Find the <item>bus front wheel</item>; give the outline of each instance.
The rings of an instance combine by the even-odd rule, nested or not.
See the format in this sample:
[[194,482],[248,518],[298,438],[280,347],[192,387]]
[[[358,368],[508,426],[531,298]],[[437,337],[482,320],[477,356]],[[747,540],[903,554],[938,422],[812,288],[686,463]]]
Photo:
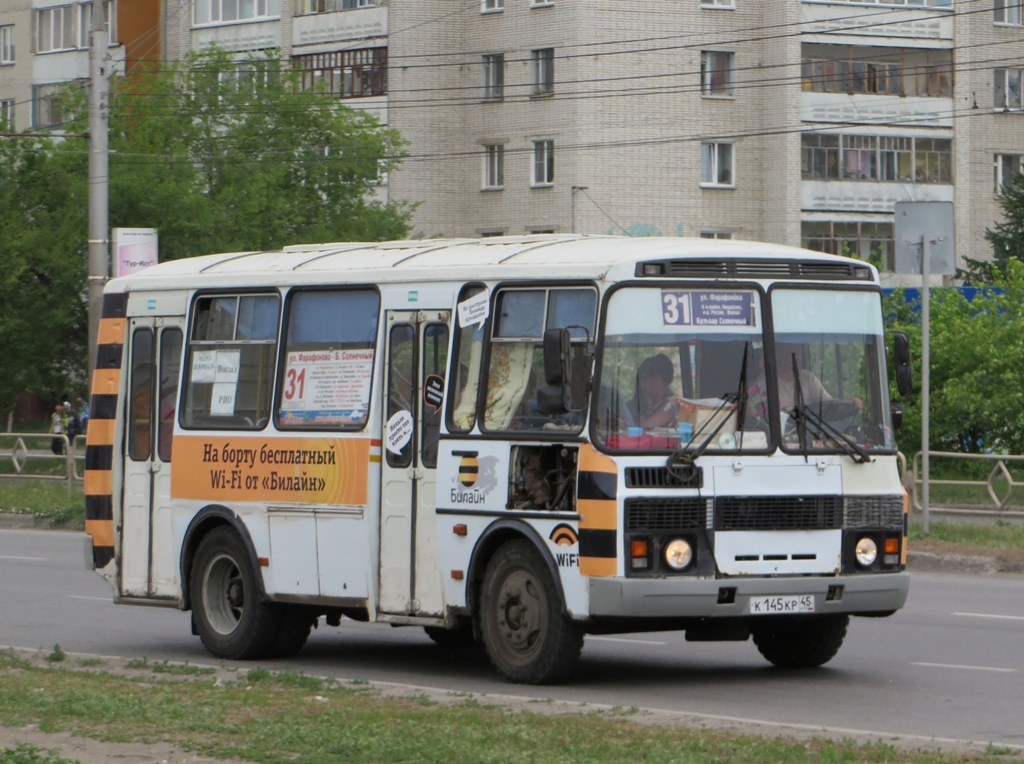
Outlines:
[[252,659],[265,657],[273,647],[281,630],[282,613],[279,605],[261,601],[255,573],[244,545],[236,532],[228,527],[217,527],[205,536],[198,547],[191,573],[191,596],[196,627],[204,646],[216,657],[231,659]]
[[849,615],[828,615],[799,620],[793,619],[776,619],[754,628],[752,632],[753,640],[762,656],[775,665],[787,668],[812,668],[825,664],[835,656],[843,642],[847,631]]
[[484,644],[491,662],[499,672],[511,681],[530,684],[556,683],[567,677],[577,663],[582,647],[584,632],[563,613],[554,581],[537,549],[524,539],[507,543],[497,551],[486,567],[481,594],[480,623]]

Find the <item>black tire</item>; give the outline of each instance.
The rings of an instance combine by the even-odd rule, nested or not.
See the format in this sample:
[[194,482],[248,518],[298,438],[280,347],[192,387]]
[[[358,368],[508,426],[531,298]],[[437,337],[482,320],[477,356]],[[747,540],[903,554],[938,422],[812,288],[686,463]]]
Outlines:
[[310,609],[296,605],[288,605],[283,607],[279,631],[273,644],[270,648],[267,655],[272,658],[287,658],[299,652],[306,643],[311,632],[318,622],[318,615]]
[[791,618],[774,619],[753,629],[752,634],[754,642],[762,656],[776,666],[788,668],[811,668],[823,665],[836,655],[844,640],[849,622],[849,615],[831,615],[810,617],[805,619]]
[[534,546],[526,540],[516,540],[501,546],[489,562],[484,575],[479,614],[483,641],[490,659],[495,668],[510,681],[531,684],[543,684],[561,681],[571,673],[579,658],[583,642],[583,630],[568,618],[562,607],[558,591],[544,561]]
[[440,647],[458,649],[465,649],[477,646],[470,627],[461,625],[450,630],[442,627],[428,626],[424,627],[425,634]]
[[281,630],[282,606],[261,600],[256,577],[243,542],[233,529],[223,526],[214,529],[200,542],[191,571],[191,596],[196,628],[205,647],[214,655],[221,658],[241,660],[262,658],[268,655]]

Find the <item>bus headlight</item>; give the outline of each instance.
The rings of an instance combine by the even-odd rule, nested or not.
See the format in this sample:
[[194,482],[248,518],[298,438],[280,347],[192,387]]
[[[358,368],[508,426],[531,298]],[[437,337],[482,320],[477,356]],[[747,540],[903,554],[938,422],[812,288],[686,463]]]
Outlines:
[[866,568],[874,564],[878,555],[878,548],[876,542],[870,537],[865,536],[858,539],[855,549],[855,557],[859,565]]
[[677,538],[670,541],[665,545],[663,553],[666,565],[673,570],[677,571],[681,571],[688,567],[693,559],[693,550],[691,544],[684,539]]

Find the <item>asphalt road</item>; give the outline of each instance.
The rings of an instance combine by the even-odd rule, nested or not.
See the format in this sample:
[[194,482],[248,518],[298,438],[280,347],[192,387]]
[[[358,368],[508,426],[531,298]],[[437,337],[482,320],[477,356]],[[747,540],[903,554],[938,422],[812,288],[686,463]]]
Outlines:
[[[554,687],[527,687],[506,683],[492,671],[482,650],[451,651],[435,646],[420,629],[360,624],[345,620],[340,628],[320,627],[300,654],[288,661],[260,664],[346,680],[361,679],[455,692],[583,702],[591,707],[610,706],[666,710],[696,724],[761,725],[780,732],[805,731],[888,740],[894,737],[921,743],[997,745],[1024,750],[1024,577],[960,576],[915,573],[907,608],[887,619],[853,619],[847,640],[837,657],[823,668],[804,672],[776,669],[763,660],[752,643],[687,643],[678,632],[587,638],[580,664],[569,683]],[[190,633],[190,615],[171,609],[112,605],[109,585],[84,567],[81,533],[28,530],[1,530],[0,543],[0,645],[49,651],[58,643],[65,652],[219,665]]]

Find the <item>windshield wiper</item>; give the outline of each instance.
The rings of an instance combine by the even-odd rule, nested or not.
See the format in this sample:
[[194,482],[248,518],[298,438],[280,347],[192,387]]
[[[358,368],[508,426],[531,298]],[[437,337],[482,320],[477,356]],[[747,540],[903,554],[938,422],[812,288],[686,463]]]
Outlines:
[[804,403],[797,360],[794,352],[792,359],[794,386],[794,409],[791,414],[796,420],[798,438],[800,443],[801,451],[806,461],[809,455],[807,433],[808,423],[817,431],[816,434],[823,439],[827,437],[833,441],[839,449],[848,455],[857,463],[867,463],[871,461],[870,455],[863,447],[847,438],[840,430],[830,423],[822,416]]
[[[705,420],[701,426],[693,435],[689,443],[679,442],[667,459],[666,468],[671,476],[684,483],[690,483],[696,475],[695,462],[707,449],[729,420],[729,416],[719,417],[728,405],[735,405],[737,416],[737,430],[741,432],[748,394],[746,388],[748,351],[750,343],[745,343],[738,390],[734,392],[727,392],[721,396],[722,401]],[[717,424],[696,448],[688,448],[689,444],[695,442],[708,426],[717,420]],[[742,448],[742,439],[737,446]]]
[[871,461],[870,455],[864,447],[852,440],[824,418],[801,401],[795,406],[791,415],[796,419],[798,432],[804,452],[805,460],[807,457],[806,442],[805,438],[808,424],[822,439],[827,438],[836,444],[839,449],[848,455],[857,463],[867,463]]

